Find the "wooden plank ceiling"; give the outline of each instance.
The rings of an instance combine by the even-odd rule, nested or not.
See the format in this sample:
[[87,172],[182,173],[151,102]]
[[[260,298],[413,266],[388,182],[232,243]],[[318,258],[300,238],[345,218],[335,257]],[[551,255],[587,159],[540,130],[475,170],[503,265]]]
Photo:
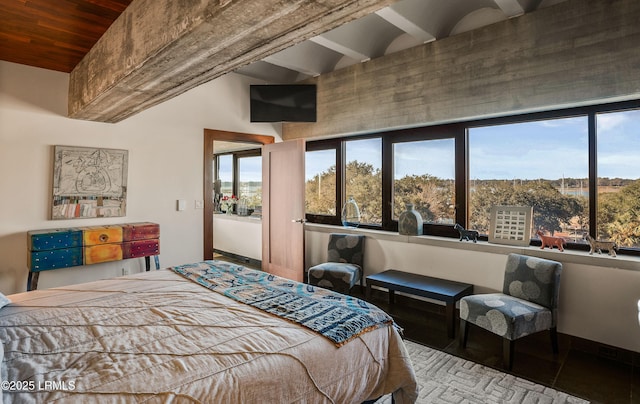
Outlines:
[[70,73],[73,69],[104,33],[118,16],[125,10],[132,0],[0,0],[0,60],[6,61]]

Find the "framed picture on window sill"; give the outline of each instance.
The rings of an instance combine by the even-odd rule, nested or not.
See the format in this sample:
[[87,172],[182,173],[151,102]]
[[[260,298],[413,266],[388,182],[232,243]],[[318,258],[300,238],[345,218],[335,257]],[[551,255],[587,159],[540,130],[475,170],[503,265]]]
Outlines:
[[531,206],[494,206],[491,208],[490,223],[490,230],[488,240],[489,242],[499,244],[505,244],[521,246],[528,246],[530,242],[531,237],[533,209]]

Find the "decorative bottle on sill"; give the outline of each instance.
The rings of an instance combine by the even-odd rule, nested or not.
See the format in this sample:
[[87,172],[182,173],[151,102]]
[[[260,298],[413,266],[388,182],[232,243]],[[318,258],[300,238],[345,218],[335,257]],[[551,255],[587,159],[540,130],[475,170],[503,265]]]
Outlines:
[[399,234],[404,235],[423,235],[423,220],[419,212],[414,209],[414,204],[408,203],[404,205],[406,206],[406,211],[400,214],[398,221],[398,226]]
[[355,228],[359,226],[361,217],[359,209],[357,204],[352,195],[348,199],[344,205],[342,209],[342,213],[341,217],[342,223],[344,227],[350,227]]
[[237,203],[236,208],[236,212],[238,216],[247,216],[247,205],[245,200],[243,199],[242,199]]

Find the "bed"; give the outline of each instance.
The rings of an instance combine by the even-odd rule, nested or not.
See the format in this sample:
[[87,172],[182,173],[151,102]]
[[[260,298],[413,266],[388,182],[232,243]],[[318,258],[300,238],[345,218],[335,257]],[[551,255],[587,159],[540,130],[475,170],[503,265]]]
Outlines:
[[417,397],[417,386],[411,363],[399,333],[385,313],[360,300],[221,261],[205,261],[197,263],[96,282],[29,292],[8,296],[12,303],[0,309],[0,338],[3,355],[1,374],[3,403],[155,402],[201,403],[360,403],[392,393],[396,403],[413,403]]

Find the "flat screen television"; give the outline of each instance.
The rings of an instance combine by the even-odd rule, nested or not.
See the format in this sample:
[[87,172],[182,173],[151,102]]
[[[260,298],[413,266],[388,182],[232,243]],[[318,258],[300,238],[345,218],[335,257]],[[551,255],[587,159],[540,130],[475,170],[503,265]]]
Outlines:
[[316,84],[289,84],[285,85],[250,85],[250,118],[251,122],[316,122]]

